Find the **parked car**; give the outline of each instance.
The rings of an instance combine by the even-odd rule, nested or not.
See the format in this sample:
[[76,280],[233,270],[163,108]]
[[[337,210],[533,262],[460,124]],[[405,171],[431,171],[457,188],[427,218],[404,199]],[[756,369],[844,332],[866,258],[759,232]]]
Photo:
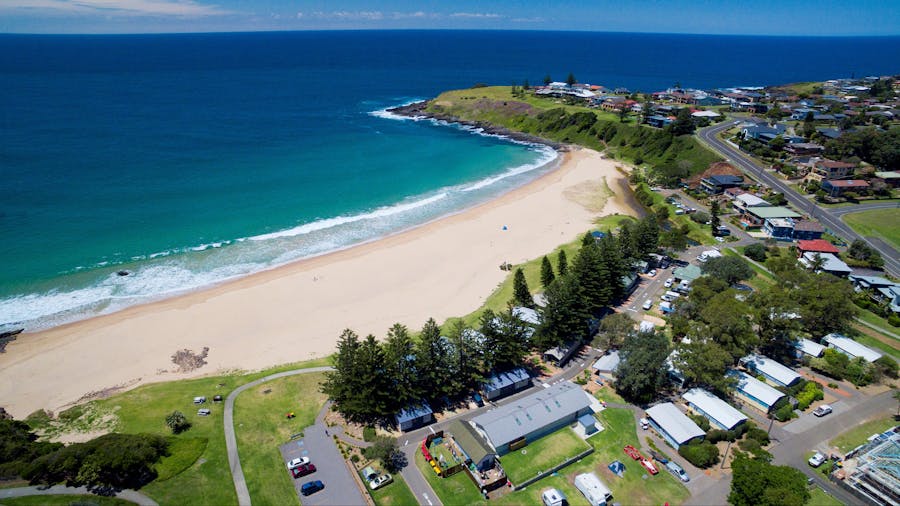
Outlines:
[[723,243],[724,241],[723,237],[718,236],[714,238],[716,239],[715,240],[720,243]]
[[311,460],[307,457],[303,457],[299,458],[295,458],[287,462],[288,469],[293,469],[298,467],[302,465],[309,464]]
[[690,478],[682,467],[673,461],[666,462],[666,469],[668,470],[678,478],[684,482],[689,482]]
[[661,463],[662,464],[668,464],[669,460],[666,457],[659,453],[651,449],[649,451],[651,458]]
[[199,409],[197,413],[200,416],[208,416],[211,414],[211,410],[206,408],[201,408],[203,409]]
[[652,306],[652,300],[648,299],[649,300],[646,300],[642,306],[643,309],[646,310],[650,310]]
[[664,283],[664,287],[669,288],[674,284],[674,278],[668,278]]
[[307,496],[315,493],[325,488],[324,484],[321,480],[317,480],[304,483],[301,487],[301,495]]
[[816,452],[813,456],[808,459],[809,465],[815,468],[821,465],[827,460],[826,456],[819,452]]
[[294,479],[299,478],[316,472],[315,464],[307,464],[301,465],[292,469],[291,472]]
[[646,430],[649,429],[649,421],[645,418],[640,418],[639,420],[639,424],[642,430]]
[[196,404],[202,404],[206,402],[206,397],[203,396],[193,397],[193,403]]
[[657,270],[655,269],[651,269],[648,273],[649,276],[651,277],[655,277],[657,274]]
[[815,409],[813,412],[814,415],[818,417],[822,417],[829,414],[833,411],[831,405],[823,404]]
[[375,490],[391,482],[392,482],[392,476],[389,474],[384,474],[374,479],[369,482],[369,487],[373,490]]

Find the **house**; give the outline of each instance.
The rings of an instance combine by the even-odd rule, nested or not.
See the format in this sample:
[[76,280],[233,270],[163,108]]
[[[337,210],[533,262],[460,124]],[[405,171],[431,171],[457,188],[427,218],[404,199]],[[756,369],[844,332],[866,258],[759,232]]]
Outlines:
[[729,188],[740,187],[744,186],[744,182],[743,177],[732,175],[715,175],[701,179],[701,189],[709,194],[714,195],[720,194]]
[[508,371],[492,374],[485,382],[482,390],[484,394],[485,399],[492,401],[512,394],[532,385],[531,377],[525,369],[520,367]]
[[614,351],[611,351],[602,356],[593,364],[592,368],[598,373],[615,373],[621,361],[621,360],[618,350]]
[[816,221],[808,220],[794,220],[793,239],[796,240],[813,240],[820,239],[824,233],[824,227]]
[[814,358],[821,357],[826,347],[808,339],[802,338],[795,342],[798,353],[798,358],[803,355],[807,355]]
[[583,343],[578,339],[574,339],[560,345],[544,351],[542,357],[544,361],[552,363],[557,367],[564,367],[567,362],[573,357]]
[[815,143],[801,142],[799,143],[792,143],[788,144],[783,148],[785,152],[794,155],[810,155],[824,153],[824,146]]
[[771,382],[779,386],[790,387],[802,380],[801,376],[791,369],[763,355],[751,354],[740,359],[739,363],[749,371],[754,374],[758,374],[764,376],[766,380]]
[[738,196],[746,193],[746,191],[741,188],[730,188],[725,190],[724,193],[725,196],[733,200]]
[[705,432],[672,403],[668,402],[656,405],[645,410],[649,423],[660,436],[677,450],[681,445],[686,444],[694,440],[702,440],[705,436]]
[[812,268],[814,264],[816,257],[819,257],[823,262],[818,270],[838,276],[845,276],[850,274],[852,270],[846,263],[842,261],[833,254],[825,253],[807,252],[802,255],[798,261],[807,268]]
[[486,412],[475,417],[470,422],[477,433],[481,435],[494,451],[500,456],[517,449],[575,421],[581,416],[592,412],[591,399],[580,387],[569,381],[565,381],[508,404]]
[[765,220],[762,228],[770,237],[782,240],[792,240],[794,232],[794,221],[789,218],[771,218]]
[[900,186],[900,172],[894,171],[879,172],[881,171],[873,173],[875,177],[882,180],[890,187],[895,188]]
[[763,225],[766,219],[779,218],[801,218],[800,214],[786,207],[780,206],[756,206],[742,209],[740,218],[742,223],[747,227],[759,227]]
[[471,462],[475,466],[478,471],[483,472],[493,468],[498,457],[496,453],[480,436],[469,423],[459,420],[455,420],[448,425],[447,430],[452,436],[457,445],[465,454],[466,460]]
[[765,200],[757,196],[750,193],[742,193],[742,194],[735,196],[732,203],[733,208],[740,213],[748,208],[755,207],[771,207],[771,204]]
[[773,407],[784,399],[786,395],[765,383],[743,372],[731,370],[726,374],[736,379],[735,395],[754,407],[765,413],[769,413]]
[[798,254],[802,257],[804,253],[811,252],[826,253],[835,255],[839,253],[838,248],[829,242],[821,239],[816,239],[814,240],[798,240],[797,245]]
[[687,402],[690,409],[698,414],[703,416],[709,420],[712,424],[721,429],[726,430],[732,430],[741,424],[747,422],[747,417],[727,403],[706,390],[698,388],[692,388],[683,394],[682,398]]
[[395,415],[395,419],[398,426],[401,431],[408,431],[428,424],[434,421],[433,411],[427,402],[422,402],[410,405],[405,408]]
[[860,357],[869,362],[874,362],[882,357],[882,353],[861,344],[847,337],[837,333],[832,333],[822,338],[822,342],[826,344],[830,348],[834,349],[852,358]]
[[886,304],[895,313],[900,313],[900,283],[893,282],[882,277],[874,276],[861,276],[851,275],[847,277],[854,285],[856,291],[865,291],[876,302],[880,304]]
[[588,503],[592,506],[605,506],[612,498],[612,494],[609,488],[593,473],[583,473],[576,476],[574,480],[575,487],[583,494]]
[[744,139],[759,139],[761,134],[771,134],[776,136],[784,134],[786,131],[786,126],[782,124],[776,124],[771,126],[764,124],[759,124],[755,125],[742,126],[741,132],[743,135]]
[[836,139],[840,137],[842,133],[840,129],[834,128],[829,128],[817,127],[816,129],[818,133],[825,137],[829,139]]
[[813,163],[810,174],[807,176],[807,180],[812,179],[818,181],[836,179],[842,179],[851,176],[854,172],[856,168],[856,164],[826,159],[819,159]]
[[821,184],[821,188],[831,197],[839,197],[846,192],[850,191],[858,193],[867,193],[870,187],[869,181],[861,180],[826,180]]
[[696,111],[691,114],[693,118],[706,118],[712,120],[721,117],[721,115],[715,111],[701,110],[700,111]]
[[676,280],[692,282],[701,276],[702,274],[701,268],[693,264],[689,264],[688,266],[675,268],[673,271],[673,276]]
[[662,128],[672,123],[674,120],[668,117],[659,115],[653,115],[646,118],[645,121],[648,125],[659,128]]

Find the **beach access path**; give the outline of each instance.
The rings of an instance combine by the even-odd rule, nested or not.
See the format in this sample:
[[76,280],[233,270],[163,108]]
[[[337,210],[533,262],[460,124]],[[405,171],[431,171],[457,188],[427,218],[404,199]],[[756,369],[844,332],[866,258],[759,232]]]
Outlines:
[[[440,321],[476,310],[509,273],[498,268],[505,262],[516,264],[542,256],[593,228],[596,217],[615,214],[638,214],[621,183],[627,177],[616,168],[616,162],[588,148],[562,153],[559,167],[534,181],[482,205],[408,231],[345,250],[291,264],[200,291],[36,333],[24,333],[0,355],[0,396],[8,412],[20,419],[40,408],[54,411],[109,388],[126,389],[152,382],[179,380],[222,371],[264,369],[271,366],[323,357],[332,353],[342,329],[351,328],[361,335],[381,335],[397,321],[417,329],[430,317]],[[188,373],[176,372],[170,357],[180,349],[198,350],[209,346],[208,365]],[[606,187],[616,190],[617,195],[605,198]]]

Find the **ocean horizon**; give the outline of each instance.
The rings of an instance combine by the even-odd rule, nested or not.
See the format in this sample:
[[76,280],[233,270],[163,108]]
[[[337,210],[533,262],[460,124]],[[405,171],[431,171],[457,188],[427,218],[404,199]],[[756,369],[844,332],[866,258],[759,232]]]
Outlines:
[[[516,142],[453,125],[392,117],[385,109],[481,82],[492,84],[537,83],[548,73],[561,81],[570,71],[584,82],[651,92],[677,83],[696,88],[762,85],[896,72],[889,67],[900,59],[900,37],[771,37],[562,32],[445,31],[410,30],[118,35],[0,35],[0,171],[7,197],[0,206],[0,232],[8,241],[0,256],[0,323],[39,329],[182,293],[397,233],[493,199],[553,169],[556,153],[545,146]],[[778,54],[774,61],[759,55]]]

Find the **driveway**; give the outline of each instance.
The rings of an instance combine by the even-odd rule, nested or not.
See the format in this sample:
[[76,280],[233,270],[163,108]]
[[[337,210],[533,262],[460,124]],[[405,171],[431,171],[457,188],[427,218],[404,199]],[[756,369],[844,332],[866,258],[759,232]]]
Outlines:
[[[292,479],[297,493],[303,505],[363,505],[368,503],[362,494],[359,483],[354,477],[330,436],[326,434],[325,426],[315,425],[304,429],[304,438],[283,445],[279,447],[284,463],[299,457],[308,457],[317,469],[315,473],[296,479]],[[302,484],[319,479],[326,485],[324,489],[309,496],[299,495]],[[284,472],[289,473],[285,465]]]

